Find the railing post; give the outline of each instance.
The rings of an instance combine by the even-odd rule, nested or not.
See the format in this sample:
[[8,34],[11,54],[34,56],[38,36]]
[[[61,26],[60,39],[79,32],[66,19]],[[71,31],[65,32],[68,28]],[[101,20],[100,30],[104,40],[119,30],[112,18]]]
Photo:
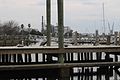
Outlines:
[[[63,44],[64,38],[64,34],[63,36],[64,30],[64,26],[63,13],[63,0],[57,0],[58,8],[58,42],[60,50],[62,48],[64,48],[64,42]],[[64,63],[64,54],[63,53],[59,55],[59,61],[60,63]]]

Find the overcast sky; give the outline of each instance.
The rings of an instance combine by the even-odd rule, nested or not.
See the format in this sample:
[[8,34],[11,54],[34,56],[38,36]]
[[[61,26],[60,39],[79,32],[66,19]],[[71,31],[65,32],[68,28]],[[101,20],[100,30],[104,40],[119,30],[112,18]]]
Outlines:
[[[108,30],[108,21],[112,26],[113,22],[115,23],[114,28],[114,30],[120,31],[120,7],[120,0],[64,0],[64,19],[65,17],[64,25],[69,26],[75,31],[84,32],[88,32],[93,33],[97,29],[101,32],[103,32],[102,17],[102,3],[106,4],[105,5],[105,10],[106,28],[106,33]],[[15,20],[16,21],[20,24],[25,24],[26,27],[29,22],[34,28],[41,30],[41,16],[43,15],[45,19],[45,8],[46,0],[0,0],[0,21],[2,22],[11,20]],[[52,24],[55,25],[57,24],[57,6],[56,4],[57,0],[51,0],[52,2]]]

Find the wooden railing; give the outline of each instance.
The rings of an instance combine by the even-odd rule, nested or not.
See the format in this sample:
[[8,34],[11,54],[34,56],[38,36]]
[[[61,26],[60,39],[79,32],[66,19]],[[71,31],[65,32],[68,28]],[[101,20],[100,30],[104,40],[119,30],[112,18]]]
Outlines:
[[[8,68],[11,67],[17,67],[19,69],[23,68],[28,69],[29,66],[30,70],[32,68],[52,68],[69,67],[88,66],[119,66],[120,64],[118,61],[118,57],[114,57],[116,58],[114,62],[112,57],[111,59],[109,56],[109,54],[114,54],[115,56],[120,55],[120,46],[81,46],[77,47],[73,46],[75,47],[70,47],[59,49],[60,48],[48,47],[0,47],[0,68],[3,69],[16,69],[14,68]],[[58,62],[59,54],[64,54],[64,63],[60,63]],[[48,60],[48,54],[56,58],[54,59]],[[105,54],[105,57],[102,57],[102,54]],[[23,65],[25,66],[22,66]]]

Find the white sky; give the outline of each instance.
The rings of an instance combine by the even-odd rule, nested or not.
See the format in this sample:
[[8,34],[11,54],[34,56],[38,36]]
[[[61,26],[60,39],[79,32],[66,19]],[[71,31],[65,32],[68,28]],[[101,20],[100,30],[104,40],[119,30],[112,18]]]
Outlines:
[[[65,19],[64,23],[66,26],[70,26],[74,31],[85,32],[95,32],[96,29],[100,30],[100,32],[103,32],[102,19],[102,4],[104,1],[105,7],[105,11],[106,27],[106,31],[108,31],[108,23],[109,21],[112,26],[113,21],[115,24],[114,29],[118,31],[120,31],[120,7],[120,0],[64,0],[64,9],[65,13],[64,15]],[[29,22],[32,26],[33,27],[40,30],[41,28],[41,17],[42,15],[45,16],[45,5],[46,0],[0,0],[0,21],[2,22],[10,20],[14,20],[18,22],[20,24],[24,23],[27,27],[27,25]],[[51,0],[52,2],[52,24],[55,25],[57,24],[57,0]]]

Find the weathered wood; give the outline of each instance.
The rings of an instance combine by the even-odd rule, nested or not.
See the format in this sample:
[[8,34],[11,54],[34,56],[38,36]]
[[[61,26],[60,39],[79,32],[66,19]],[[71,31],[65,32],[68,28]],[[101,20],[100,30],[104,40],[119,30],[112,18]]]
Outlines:
[[110,45],[111,43],[111,36],[109,34],[107,37],[107,45]]
[[35,61],[38,62],[38,53],[36,53],[35,56]]
[[93,54],[94,53],[90,52],[90,60],[93,60]]
[[67,53],[68,57],[67,55],[68,58],[68,61],[70,61],[70,53]]
[[44,63],[46,59],[45,58],[45,54],[42,54],[42,60]]
[[120,62],[96,62],[92,63],[67,63],[59,64],[61,63],[51,64],[38,64],[24,65],[13,65],[15,66],[11,65],[2,65],[0,66],[0,70],[28,70],[33,69],[31,70],[36,69],[49,69],[62,68],[66,68],[79,67],[91,67],[104,66],[119,66],[120,64]]
[[[47,47],[39,48],[41,47],[37,48],[39,47],[19,47],[21,48],[17,47],[8,47],[10,48],[6,47],[0,47],[0,54],[20,54],[24,53],[29,54],[40,53],[47,54],[45,53],[49,54],[53,54],[56,53],[54,54],[58,53],[56,54],[67,53],[72,53],[87,52],[110,52],[108,53],[116,52],[120,52],[120,46],[79,46],[77,47],[72,47],[74,48],[70,47],[61,49],[57,48]],[[118,53],[113,53],[116,54],[120,54]]]
[[17,55],[15,54],[13,54],[13,60],[15,63],[17,59],[16,58]]
[[46,0],[46,5],[47,3],[46,8],[46,14],[47,26],[47,46],[50,46],[51,44],[51,34],[50,36],[51,30],[51,0]]
[[[64,13],[63,6],[64,8],[63,4],[63,0],[57,0],[58,12],[58,44],[60,49],[63,48],[64,48],[64,42],[63,44],[64,40]],[[59,60],[57,60],[61,63],[64,63],[64,54],[62,53],[63,54],[59,54]]]
[[2,54],[2,62],[5,62],[5,54]]
[[77,55],[78,58],[78,61],[80,61],[80,53],[78,53],[78,57]]
[[114,42],[115,45],[118,45],[117,36],[118,36],[118,32],[115,32],[114,35],[115,35],[114,38],[115,41]]
[[99,35],[98,30],[96,30],[95,35],[95,46],[99,45]]
[[17,61],[22,63],[23,61],[22,54],[18,54],[17,57],[18,55],[17,59],[19,59]]
[[8,60],[8,56],[9,58],[8,54],[4,55],[7,57],[5,57],[6,61],[4,62],[8,63],[9,61]]
[[82,52],[81,55],[81,61],[83,61],[84,57]]
[[31,54],[28,54],[28,62],[31,62],[32,61]]
[[[27,58],[28,58],[27,54],[23,55],[25,56],[24,59],[25,59],[25,63],[29,62],[28,61]],[[18,61],[19,61],[19,60],[18,59]]]
[[70,58],[71,56],[71,61],[73,61],[73,57],[74,57],[73,53],[69,53],[71,54]]
[[119,33],[119,46],[120,44],[120,31]]

